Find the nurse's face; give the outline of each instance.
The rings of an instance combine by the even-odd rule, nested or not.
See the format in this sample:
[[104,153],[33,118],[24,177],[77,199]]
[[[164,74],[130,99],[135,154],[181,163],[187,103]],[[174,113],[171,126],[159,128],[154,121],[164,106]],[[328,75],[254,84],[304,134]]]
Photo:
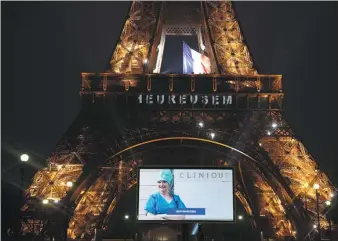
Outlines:
[[158,181],[158,186],[159,190],[163,193],[168,192],[169,188],[169,184],[167,182],[163,181]]

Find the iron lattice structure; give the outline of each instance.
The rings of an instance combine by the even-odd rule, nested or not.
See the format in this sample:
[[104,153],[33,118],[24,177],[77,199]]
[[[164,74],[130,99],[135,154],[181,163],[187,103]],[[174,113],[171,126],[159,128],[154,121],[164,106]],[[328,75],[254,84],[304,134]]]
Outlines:
[[[257,73],[236,19],[234,10],[230,2],[214,2],[132,2],[129,14],[110,62],[111,66],[107,72],[98,74],[82,73],[82,89],[83,109],[49,159],[47,167],[38,171],[26,193],[27,202],[22,208],[22,234],[31,233],[46,235],[53,223],[57,223],[60,230],[67,230],[67,235],[70,239],[93,237],[95,229],[108,229],[107,225],[121,194],[136,184],[136,166],[153,162],[152,155],[167,148],[196,148],[208,154],[208,165],[232,165],[236,167],[236,196],[243,205],[254,228],[270,230],[270,236],[281,239],[287,236],[293,236],[300,240],[312,238],[316,231],[311,227],[317,222],[316,193],[312,187],[314,183],[320,184],[319,195],[320,224],[325,230],[328,226],[324,202],[331,199],[335,189],[326,175],[318,169],[317,164],[285,121],[282,114],[282,75],[262,75]],[[160,73],[166,35],[196,35],[201,50],[211,59],[213,73],[208,75],[184,75]],[[226,95],[232,97],[225,108],[210,106],[205,102],[187,107],[184,102],[179,105],[147,105],[137,102],[140,94],[149,94],[155,100],[158,93],[181,94],[189,93],[198,96]],[[58,219],[54,209],[55,204],[67,214]],[[44,199],[58,202],[47,209],[40,201]],[[203,129],[198,126],[200,122],[204,123]],[[73,182],[73,187],[68,186],[68,182]],[[263,225],[265,219],[268,225]]]

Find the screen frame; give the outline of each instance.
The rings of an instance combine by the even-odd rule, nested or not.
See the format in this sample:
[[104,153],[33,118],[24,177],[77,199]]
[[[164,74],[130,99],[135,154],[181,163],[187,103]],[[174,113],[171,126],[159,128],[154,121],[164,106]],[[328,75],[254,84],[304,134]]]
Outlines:
[[[136,197],[136,216],[135,214],[136,219],[135,219],[137,223],[154,223],[159,224],[182,223],[236,223],[236,200],[235,195],[236,197],[235,186],[235,167],[233,166],[224,166],[220,167],[216,166],[205,166],[201,167],[197,166],[167,166],[169,165],[161,166],[156,166],[150,165],[148,166],[138,166],[137,169],[137,174]],[[180,169],[211,170],[209,169],[218,170],[232,170],[232,174],[233,206],[233,219],[231,220],[165,220],[161,221],[157,220],[140,220],[138,219],[139,209],[139,192],[140,174],[140,170],[143,169],[147,170],[156,169]]]

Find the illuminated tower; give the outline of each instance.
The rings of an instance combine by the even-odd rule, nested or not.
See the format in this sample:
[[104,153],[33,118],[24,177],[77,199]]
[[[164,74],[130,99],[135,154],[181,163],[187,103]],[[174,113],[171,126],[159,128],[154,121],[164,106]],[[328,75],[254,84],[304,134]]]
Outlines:
[[[48,160],[48,166],[37,172],[27,192],[28,203],[23,207],[22,232],[45,234],[52,222],[65,224],[59,226],[62,231],[67,229],[69,238],[92,237],[96,230],[107,229],[107,224],[121,195],[136,184],[135,169],[137,165],[155,163],[160,154],[166,153],[166,163],[179,159],[175,150],[189,149],[204,155],[204,159],[195,165],[231,165],[236,167],[236,196],[244,206],[253,228],[264,229],[265,235],[276,238],[293,236],[300,240],[316,235],[312,225],[318,224],[316,198],[318,196],[320,228],[327,229],[328,225],[325,215],[325,202],[333,197],[335,190],[327,176],[317,168],[317,164],[296,136],[282,116],[282,75],[266,75],[257,73],[242,34],[231,2],[213,2],[133,2],[119,40],[112,55],[109,68],[104,74],[82,73],[82,88],[80,92],[83,103],[82,111]],[[179,35],[196,36],[200,52],[209,58],[211,63],[211,74],[161,74],[162,56],[167,35]],[[55,204],[69,214],[67,219],[53,214]],[[313,188],[314,184],[320,185],[318,191]]]

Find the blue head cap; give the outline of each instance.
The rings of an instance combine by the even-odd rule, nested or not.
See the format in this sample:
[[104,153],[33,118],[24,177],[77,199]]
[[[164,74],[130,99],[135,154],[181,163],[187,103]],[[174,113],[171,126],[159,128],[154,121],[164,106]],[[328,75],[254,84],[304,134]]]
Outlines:
[[171,170],[167,169],[165,169],[160,172],[160,176],[158,180],[159,181],[165,181],[169,184],[171,184],[172,180],[173,180],[173,176]]

